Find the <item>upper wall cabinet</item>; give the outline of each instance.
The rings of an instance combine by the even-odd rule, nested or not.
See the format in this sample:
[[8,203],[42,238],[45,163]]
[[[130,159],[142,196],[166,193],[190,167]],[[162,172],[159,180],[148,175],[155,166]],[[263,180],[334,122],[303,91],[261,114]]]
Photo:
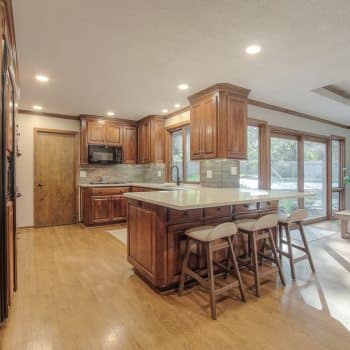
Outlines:
[[81,163],[88,163],[88,145],[92,144],[96,145],[115,146],[121,146],[123,149],[123,163],[130,164],[137,162],[137,129],[136,122],[124,120],[108,120],[100,118],[96,118],[85,116],[81,116],[81,145],[80,149],[81,157]]
[[149,116],[139,121],[138,127],[138,162],[142,164],[149,163],[165,163],[165,121],[163,117],[155,116]]
[[229,84],[216,84],[189,97],[191,114],[191,159],[205,159],[222,158],[243,159],[247,159],[247,101],[250,90]]

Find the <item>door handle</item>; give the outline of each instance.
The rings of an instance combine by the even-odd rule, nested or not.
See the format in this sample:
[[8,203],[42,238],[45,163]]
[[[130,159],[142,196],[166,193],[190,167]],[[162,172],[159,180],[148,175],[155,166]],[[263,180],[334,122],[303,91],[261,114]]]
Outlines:
[[44,185],[39,183],[38,186],[39,187],[43,187]]

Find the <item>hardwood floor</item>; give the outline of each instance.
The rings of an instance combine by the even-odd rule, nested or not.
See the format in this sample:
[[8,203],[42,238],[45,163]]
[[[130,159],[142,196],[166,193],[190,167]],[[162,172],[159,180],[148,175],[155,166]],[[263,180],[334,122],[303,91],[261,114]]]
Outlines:
[[23,230],[18,239],[19,257],[19,289],[14,298],[14,306],[8,322],[0,335],[3,350],[29,350],[148,349],[296,349],[349,349],[350,335],[350,241],[340,239],[339,226],[335,221],[313,225],[314,228],[338,231],[333,235],[310,243],[318,275],[312,276],[306,260],[296,265],[297,281],[292,284],[287,259],[283,264],[287,280],[287,288],[276,288],[275,283],[262,284],[262,298],[256,299],[252,290],[247,291],[248,302],[244,305],[238,298],[222,300],[217,307],[218,321],[211,321],[208,296],[196,287],[181,297],[175,294],[159,296],[134,274],[126,260],[126,246],[107,232],[112,227],[86,228],[79,225]]

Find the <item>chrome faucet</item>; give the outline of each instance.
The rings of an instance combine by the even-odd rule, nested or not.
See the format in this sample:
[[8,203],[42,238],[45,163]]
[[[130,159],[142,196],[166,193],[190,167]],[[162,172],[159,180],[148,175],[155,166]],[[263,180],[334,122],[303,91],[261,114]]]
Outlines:
[[176,170],[176,183],[178,187],[180,184],[180,179],[179,172],[180,174],[179,167],[177,165],[174,165],[170,166],[170,172],[172,172],[172,169],[175,168]]

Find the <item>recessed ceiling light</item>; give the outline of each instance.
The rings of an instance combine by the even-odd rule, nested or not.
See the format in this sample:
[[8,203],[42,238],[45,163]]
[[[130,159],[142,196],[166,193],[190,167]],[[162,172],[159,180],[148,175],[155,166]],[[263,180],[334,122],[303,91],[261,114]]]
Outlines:
[[248,46],[245,51],[246,51],[247,54],[249,54],[253,55],[259,53],[261,50],[261,46],[257,45],[250,45],[252,46]]
[[41,82],[48,82],[49,78],[48,77],[44,75],[39,74],[35,76],[36,80],[40,81]]
[[38,105],[33,105],[33,109],[37,111],[40,111],[44,108],[42,106]]
[[114,116],[116,114],[114,112],[110,111],[106,113],[108,114],[106,115],[110,116]]
[[179,90],[187,90],[189,87],[189,85],[185,83],[181,83],[183,84],[179,84],[178,87]]
[[178,103],[174,104],[175,109],[176,108],[179,108],[181,106],[179,105],[181,104]]
[[164,113],[168,113],[168,109],[163,109],[162,112]]

